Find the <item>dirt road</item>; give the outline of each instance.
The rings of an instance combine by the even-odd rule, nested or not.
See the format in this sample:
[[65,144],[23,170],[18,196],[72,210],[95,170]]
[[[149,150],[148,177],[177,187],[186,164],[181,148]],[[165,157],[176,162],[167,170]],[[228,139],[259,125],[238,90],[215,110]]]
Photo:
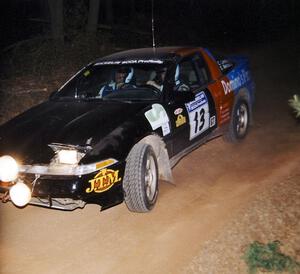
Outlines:
[[97,206],[88,206],[84,209],[71,212],[58,211],[29,206],[21,210],[8,203],[0,205],[0,273],[28,273],[33,274],[48,273],[182,273],[184,268],[199,250],[204,241],[211,239],[221,231],[228,221],[234,219],[236,214],[264,189],[272,186],[272,181],[284,180],[299,167],[300,157],[300,130],[287,105],[287,101],[293,93],[297,92],[297,83],[292,74],[294,67],[290,62],[278,64],[281,50],[279,45],[275,51],[266,46],[260,49],[250,52],[257,89],[257,100],[255,108],[255,123],[244,142],[234,145],[224,143],[222,139],[217,139],[201,147],[180,161],[173,171],[176,185],[161,183],[158,204],[150,214],[134,214],[129,212],[124,204],[100,213]]

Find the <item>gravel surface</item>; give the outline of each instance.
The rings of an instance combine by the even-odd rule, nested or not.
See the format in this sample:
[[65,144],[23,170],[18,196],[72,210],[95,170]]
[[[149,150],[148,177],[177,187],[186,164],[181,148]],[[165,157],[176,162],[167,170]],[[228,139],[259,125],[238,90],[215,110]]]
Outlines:
[[227,274],[240,273],[248,273],[247,266],[241,257],[244,253],[247,246],[254,241],[266,243],[278,240],[282,243],[281,251],[285,254],[295,258],[300,262],[300,172],[294,171],[285,178],[281,178],[275,182],[268,182],[268,187],[261,192],[257,197],[248,204],[246,208],[241,209],[238,215],[230,222],[226,225],[219,235],[212,240],[206,241],[203,245],[198,255],[194,257],[190,264],[184,269],[184,273]]

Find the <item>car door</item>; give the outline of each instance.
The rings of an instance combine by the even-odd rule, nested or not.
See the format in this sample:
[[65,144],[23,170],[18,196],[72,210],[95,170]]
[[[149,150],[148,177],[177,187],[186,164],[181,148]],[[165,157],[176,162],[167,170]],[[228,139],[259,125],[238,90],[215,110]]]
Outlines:
[[[174,84],[173,93],[175,98],[183,98],[183,100],[172,100],[168,107],[171,118],[171,124],[174,132],[173,145],[173,152],[176,154],[198,142],[205,136],[211,132],[216,126],[216,115],[214,102],[208,87],[210,80],[210,76],[209,71],[200,53],[196,53],[191,56],[182,59],[176,66],[174,77]],[[194,98],[188,101],[189,96],[184,96],[184,93],[189,94],[194,94]]]
[[190,74],[190,84],[191,86],[194,82],[195,88],[193,91],[195,94],[195,99],[191,102],[185,104],[189,117],[189,143],[194,144],[192,143],[198,142],[204,137],[208,135],[217,126],[216,121],[216,112],[215,103],[212,94],[210,90],[210,83],[212,82],[210,72],[206,63],[200,53],[196,53],[193,57],[193,63],[196,71],[196,75],[192,74],[193,78]]

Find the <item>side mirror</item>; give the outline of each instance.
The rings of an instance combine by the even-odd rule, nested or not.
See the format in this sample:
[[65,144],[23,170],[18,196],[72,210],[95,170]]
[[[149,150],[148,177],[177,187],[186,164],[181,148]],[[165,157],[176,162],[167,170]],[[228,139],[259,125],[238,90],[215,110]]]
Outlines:
[[172,98],[174,102],[188,103],[189,102],[195,100],[195,95],[192,91],[188,90],[190,91],[174,91],[173,94]]

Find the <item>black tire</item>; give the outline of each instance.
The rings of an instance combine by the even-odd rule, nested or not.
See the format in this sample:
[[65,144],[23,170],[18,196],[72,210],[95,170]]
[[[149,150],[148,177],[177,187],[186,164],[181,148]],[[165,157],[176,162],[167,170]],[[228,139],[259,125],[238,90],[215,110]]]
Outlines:
[[233,143],[237,142],[244,138],[247,134],[250,120],[249,108],[247,103],[245,100],[239,99],[235,104],[232,111],[231,118],[228,130],[224,135],[224,137],[225,141]]
[[158,194],[158,169],[156,157],[154,152],[151,146],[143,143],[137,143],[132,149],[128,155],[126,165],[123,183],[123,188],[125,196],[124,200],[129,210],[135,212],[149,212],[154,206],[156,202]]

